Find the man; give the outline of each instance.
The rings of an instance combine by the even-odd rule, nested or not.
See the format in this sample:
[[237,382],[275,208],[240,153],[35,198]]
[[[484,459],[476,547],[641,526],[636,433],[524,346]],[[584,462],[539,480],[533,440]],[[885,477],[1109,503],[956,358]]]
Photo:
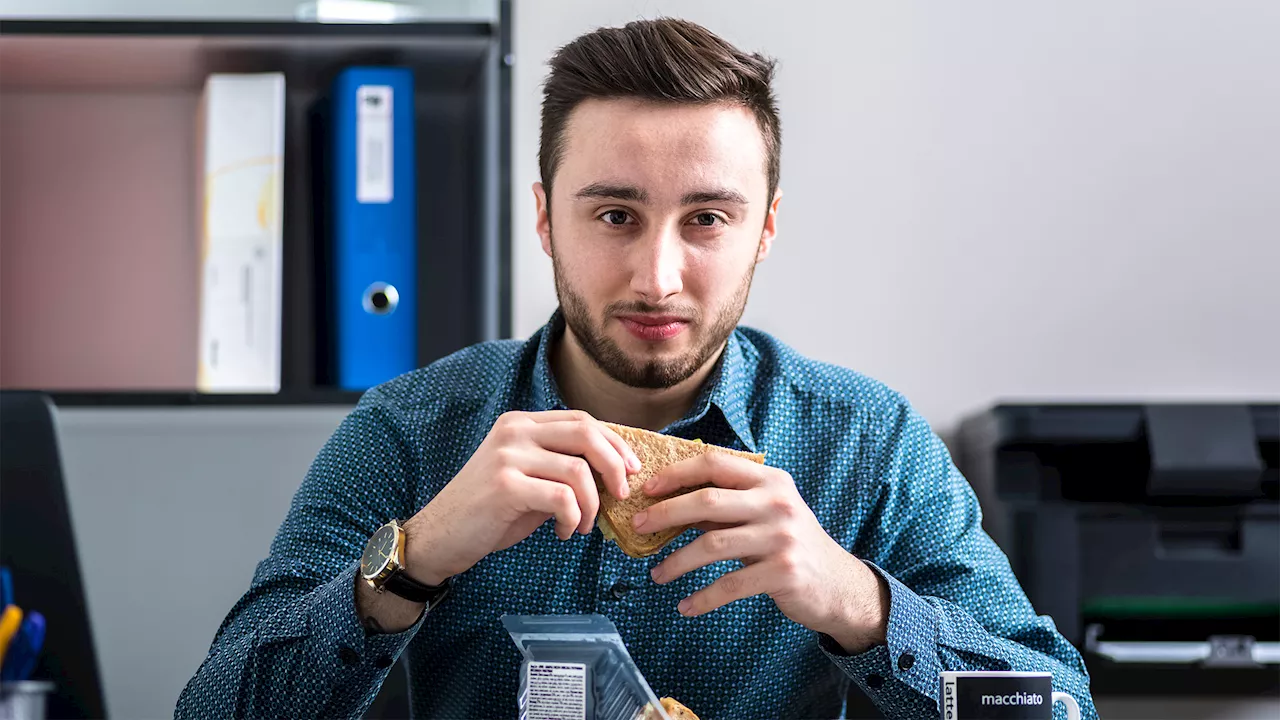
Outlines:
[[[520,656],[498,620],[502,614],[604,613],[614,621],[651,687],[712,718],[838,717],[851,682],[892,718],[936,717],[940,670],[1045,670],[1094,717],[1082,659],[1046,618],[1036,616],[999,550],[980,528],[979,506],[939,440],[902,396],[857,373],[805,359],[766,333],[738,326],[756,264],[768,256],[777,230],[780,127],[771,87],[772,61],[743,53],[694,23],[661,19],[593,32],[562,48],[552,61],[543,107],[537,230],[554,266],[560,309],[528,342],[500,341],[470,348],[369,391],[318,455],[249,590],[231,611],[176,708],[178,716],[356,717],[369,706],[394,660],[407,652],[415,714],[424,717],[514,717]],[[606,491],[622,497],[638,459],[603,420],[765,454],[766,464],[709,454],[662,471],[644,491],[657,496],[708,483],[714,486],[664,501],[636,520],[644,533],[681,524],[698,525],[651,559],[628,558],[593,527],[600,501],[591,470],[600,473]],[[365,581],[358,561],[366,549],[385,563],[392,542],[403,542],[405,560],[380,593]]]

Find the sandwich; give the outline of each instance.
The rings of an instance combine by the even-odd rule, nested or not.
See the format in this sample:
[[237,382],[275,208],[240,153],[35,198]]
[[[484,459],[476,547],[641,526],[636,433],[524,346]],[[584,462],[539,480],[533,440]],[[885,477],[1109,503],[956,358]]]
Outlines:
[[661,704],[671,720],[699,720],[698,716],[689,709],[679,702],[669,697],[665,697],[660,699]]
[[[682,704],[670,697],[664,697],[659,700],[663,710],[670,720],[699,720],[698,716]],[[661,716],[652,703],[648,703],[637,716],[636,720],[660,720]]]
[[629,557],[642,558],[655,554],[690,527],[674,527],[654,533],[636,533],[632,521],[633,516],[662,500],[690,492],[700,488],[682,488],[665,497],[652,497],[644,493],[642,488],[648,480],[669,465],[710,452],[728,453],[763,464],[765,455],[736,450],[670,436],[642,429],[609,423],[604,423],[629,445],[640,461],[642,469],[628,477],[630,493],[626,500],[619,500],[605,490],[600,476],[595,474],[601,502],[597,523],[606,539],[615,542]]
[[[699,720],[698,716],[682,704],[670,697],[663,697],[659,701],[669,720]],[[661,716],[651,703],[647,703],[635,720],[659,720]]]

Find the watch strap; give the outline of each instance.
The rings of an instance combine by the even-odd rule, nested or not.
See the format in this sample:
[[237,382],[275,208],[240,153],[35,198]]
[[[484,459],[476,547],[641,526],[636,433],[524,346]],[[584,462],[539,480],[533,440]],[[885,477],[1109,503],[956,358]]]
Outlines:
[[425,604],[428,612],[447,596],[452,586],[451,579],[446,579],[441,585],[432,586],[421,583],[411,578],[404,571],[398,571],[391,574],[383,584],[386,590],[408,600]]

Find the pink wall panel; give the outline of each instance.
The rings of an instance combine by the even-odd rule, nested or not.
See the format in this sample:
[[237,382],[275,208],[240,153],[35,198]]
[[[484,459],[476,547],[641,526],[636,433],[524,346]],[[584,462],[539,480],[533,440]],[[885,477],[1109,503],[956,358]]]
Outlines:
[[0,386],[74,390],[187,389],[194,388],[197,339],[198,262],[193,197],[195,158],[194,133],[197,95],[194,91],[124,92],[64,93],[8,92],[0,96]]

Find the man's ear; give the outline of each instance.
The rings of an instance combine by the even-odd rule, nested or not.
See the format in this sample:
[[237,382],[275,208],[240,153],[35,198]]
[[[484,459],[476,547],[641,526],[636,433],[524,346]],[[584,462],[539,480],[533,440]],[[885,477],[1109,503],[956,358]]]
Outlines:
[[777,217],[783,192],[778,188],[768,209],[758,248],[756,263],[760,262],[767,258],[771,250],[772,244],[777,232]]
[[551,241],[551,224],[549,212],[549,199],[542,182],[535,182],[532,187],[535,198],[537,211],[536,216],[536,230],[541,240],[541,245],[544,252],[549,258],[552,254]]

